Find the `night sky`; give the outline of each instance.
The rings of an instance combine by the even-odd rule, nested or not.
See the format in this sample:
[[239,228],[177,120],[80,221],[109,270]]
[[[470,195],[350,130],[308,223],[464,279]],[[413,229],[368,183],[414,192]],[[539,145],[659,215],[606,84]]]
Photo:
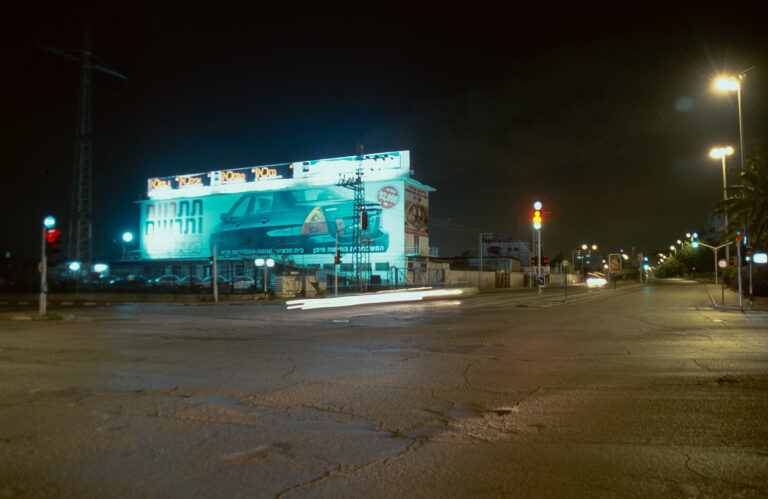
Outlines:
[[[702,230],[712,205],[722,194],[721,164],[707,156],[711,146],[739,143],[736,97],[716,94],[710,89],[715,74],[750,69],[743,91],[745,150],[768,149],[768,34],[756,3],[722,4],[715,12],[699,3],[617,10],[596,4],[591,7],[500,8],[482,4],[467,4],[457,9],[379,3],[333,8],[281,2],[282,7],[256,2],[241,6],[122,2],[123,6],[39,3],[6,19],[3,37],[3,110],[2,253],[32,257],[38,254],[41,216],[53,212],[67,227],[71,193],[79,65],[38,49],[38,45],[77,49],[82,46],[84,25],[91,25],[94,54],[128,80],[93,72],[93,220],[95,256],[117,257],[119,234],[138,228],[138,200],[145,195],[147,177],[352,155],[358,143],[369,153],[410,149],[416,179],[437,189],[430,199],[431,244],[447,257],[475,247],[480,230],[530,240],[529,206],[537,199],[545,205],[544,248],[550,257],[589,241],[609,250],[650,251],[666,247],[687,231]],[[738,151],[729,162],[738,165]]]

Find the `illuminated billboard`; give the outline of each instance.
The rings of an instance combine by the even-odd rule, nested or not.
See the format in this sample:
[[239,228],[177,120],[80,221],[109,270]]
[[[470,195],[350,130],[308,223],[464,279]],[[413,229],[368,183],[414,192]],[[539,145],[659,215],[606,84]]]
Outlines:
[[[354,216],[354,190],[337,184],[353,176],[358,169],[362,171],[368,215],[368,232],[371,264],[404,267],[406,248],[413,246],[413,236],[420,236],[424,244],[417,244],[416,254],[428,251],[428,192],[434,190],[409,178],[408,150],[395,153],[295,163],[283,165],[217,171],[204,174],[149,179],[149,199],[141,202],[141,257],[148,259],[167,259],[208,258],[215,250],[218,257],[236,259],[270,256],[292,261],[301,266],[333,263],[337,242],[343,255],[353,251],[353,226],[358,222]],[[342,257],[345,264],[353,261]]]

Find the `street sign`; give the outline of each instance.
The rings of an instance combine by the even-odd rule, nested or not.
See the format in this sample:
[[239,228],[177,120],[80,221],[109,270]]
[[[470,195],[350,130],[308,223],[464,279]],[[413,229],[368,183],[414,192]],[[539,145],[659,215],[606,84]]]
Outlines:
[[722,269],[725,269],[728,265],[728,264],[727,260],[723,259],[722,259],[718,261],[718,267]]

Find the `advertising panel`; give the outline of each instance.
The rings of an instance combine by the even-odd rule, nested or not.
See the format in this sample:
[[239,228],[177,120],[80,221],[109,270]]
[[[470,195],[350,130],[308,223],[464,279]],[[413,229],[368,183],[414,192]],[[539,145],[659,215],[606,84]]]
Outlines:
[[622,267],[622,259],[620,254],[609,254],[609,273],[621,273]]
[[405,233],[421,236],[428,236],[428,191],[407,183],[405,185]]
[[[141,257],[150,259],[187,258],[207,258],[215,247],[220,258],[252,258],[258,256],[283,256],[301,264],[327,263],[332,262],[337,240],[343,254],[349,252],[352,246],[353,226],[356,222],[354,215],[354,191],[334,184],[290,189],[253,191],[168,199],[143,200],[141,210]],[[369,212],[369,225],[371,260],[396,262],[403,257],[404,237],[404,181],[394,181],[365,183],[366,200],[377,208]],[[417,220],[410,225],[419,227]]]

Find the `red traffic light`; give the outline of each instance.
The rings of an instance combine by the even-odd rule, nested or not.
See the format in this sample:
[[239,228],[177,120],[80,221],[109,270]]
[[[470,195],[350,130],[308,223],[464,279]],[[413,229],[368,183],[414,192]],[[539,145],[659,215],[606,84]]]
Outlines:
[[45,233],[45,238],[48,243],[55,243],[62,232],[58,229],[54,228],[50,229],[47,229]]
[[60,229],[54,228],[46,229],[44,236],[46,242],[45,247],[45,252],[46,256],[52,256],[61,251],[57,247],[58,240],[61,233]]

